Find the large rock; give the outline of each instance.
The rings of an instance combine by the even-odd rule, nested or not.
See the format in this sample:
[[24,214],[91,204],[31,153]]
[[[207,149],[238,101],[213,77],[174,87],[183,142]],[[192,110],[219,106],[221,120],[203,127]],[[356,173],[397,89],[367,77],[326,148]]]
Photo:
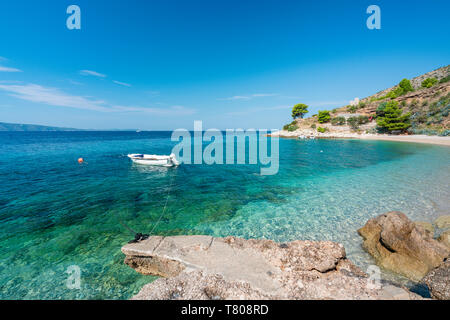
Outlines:
[[426,231],[423,227],[410,221],[403,213],[394,211],[383,214],[368,221],[365,226],[358,230],[359,234],[364,238],[363,246],[375,259],[379,265],[385,268],[401,274],[415,281],[420,281],[427,273],[441,264],[450,254],[450,249],[441,243],[433,239],[430,232]]
[[178,236],[176,237],[152,237],[142,242],[123,246],[122,251],[126,256],[125,263],[142,273],[167,277],[158,279],[144,287],[133,299],[419,299],[420,297],[403,288],[384,283],[377,285],[363,272],[347,259],[344,247],[340,244],[331,242],[297,241],[281,244],[268,240],[246,240],[234,237],[218,238],[207,236]]
[[430,290],[431,296],[435,299],[446,300],[450,300],[450,259],[448,259],[437,268],[431,271],[422,281],[427,285]]

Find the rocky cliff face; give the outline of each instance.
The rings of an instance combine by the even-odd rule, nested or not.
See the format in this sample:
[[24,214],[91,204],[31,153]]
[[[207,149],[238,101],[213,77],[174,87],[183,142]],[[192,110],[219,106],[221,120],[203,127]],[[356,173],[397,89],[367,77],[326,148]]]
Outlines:
[[281,244],[268,240],[246,240],[234,237],[218,238],[207,236],[180,236],[176,237],[152,237],[142,242],[123,246],[122,251],[126,255],[125,263],[143,274],[150,274],[164,277],[147,285],[133,299],[420,299],[420,297],[403,288],[382,282],[376,282],[347,259],[344,247],[340,244],[332,242],[297,241]]

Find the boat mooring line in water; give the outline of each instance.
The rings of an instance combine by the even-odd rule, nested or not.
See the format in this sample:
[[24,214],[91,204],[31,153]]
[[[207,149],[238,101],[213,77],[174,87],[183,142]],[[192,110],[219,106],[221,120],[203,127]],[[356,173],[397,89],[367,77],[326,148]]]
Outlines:
[[119,223],[134,235],[137,234],[136,232],[123,222],[119,219]]
[[119,223],[123,226],[134,235],[134,239],[128,242],[131,243],[135,243],[140,241],[145,240],[149,238],[149,234],[145,234],[139,233],[136,232],[123,222],[119,219]]
[[167,193],[167,195],[164,207],[161,214],[156,222],[150,232],[150,234],[146,234],[138,233],[132,229],[122,221],[119,218],[119,223],[126,228],[129,232],[133,234],[135,238],[128,243],[135,243],[144,240],[148,239],[153,233],[155,229],[160,222],[165,213],[167,207],[171,189],[173,184],[174,175],[172,175]]
[[161,220],[166,210],[170,194],[171,188],[172,188],[173,180],[174,175],[172,175],[169,187],[167,194],[167,195],[164,207],[162,212],[159,218],[155,224],[150,232],[150,236],[152,235],[154,230]]

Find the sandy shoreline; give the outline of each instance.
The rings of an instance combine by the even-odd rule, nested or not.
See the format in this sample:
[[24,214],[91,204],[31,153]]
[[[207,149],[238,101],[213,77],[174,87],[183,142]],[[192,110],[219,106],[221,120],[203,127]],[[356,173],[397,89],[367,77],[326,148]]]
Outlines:
[[368,134],[346,133],[342,132],[326,133],[319,133],[312,131],[307,131],[306,130],[299,132],[295,132],[280,131],[272,134],[272,136],[278,136],[282,138],[296,138],[303,137],[308,139],[310,137],[318,139],[350,139],[373,140],[391,141],[398,142],[423,143],[428,144],[447,146],[450,146],[450,137],[438,136],[416,135],[394,135],[372,134]]
[[394,136],[386,135],[363,135],[358,139],[369,140],[374,140],[393,141],[402,142],[421,143],[432,144],[437,145],[450,146],[450,137],[437,136],[417,135]]

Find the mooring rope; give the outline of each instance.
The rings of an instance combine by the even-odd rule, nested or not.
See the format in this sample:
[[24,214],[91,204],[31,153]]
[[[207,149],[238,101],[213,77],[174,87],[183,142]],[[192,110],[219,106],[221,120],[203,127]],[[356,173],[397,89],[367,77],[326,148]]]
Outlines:
[[169,199],[172,186],[174,177],[174,175],[172,175],[171,179],[167,193],[167,195],[164,207],[162,212],[157,221],[154,225],[149,235],[151,236],[156,227],[159,223],[164,215],[165,212],[167,207],[168,201]]

